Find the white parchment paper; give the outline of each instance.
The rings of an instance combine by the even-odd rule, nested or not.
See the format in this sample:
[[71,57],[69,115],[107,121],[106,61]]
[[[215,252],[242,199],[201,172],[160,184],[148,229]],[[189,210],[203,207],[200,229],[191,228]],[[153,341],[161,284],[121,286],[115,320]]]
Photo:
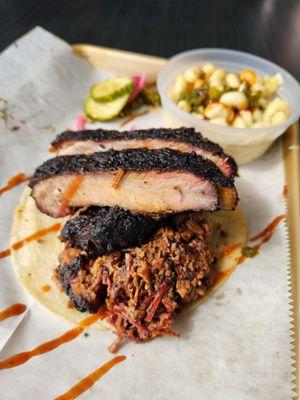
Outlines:
[[[258,257],[242,264],[223,287],[201,307],[179,318],[175,329],[183,335],[180,339],[165,337],[143,345],[127,344],[119,353],[127,355],[127,360],[114,368],[87,392],[80,399],[103,399],[146,400],[150,399],[257,400],[287,400],[292,398],[292,381],[288,280],[288,241],[286,227],[282,222],[271,240],[263,247]],[[4,185],[7,179],[20,172],[31,174],[36,166],[49,157],[48,148],[57,133],[73,126],[75,117],[82,112],[82,104],[91,84],[111,74],[107,71],[94,70],[87,62],[76,57],[67,43],[40,28],[36,28],[13,45],[0,57],[0,186]],[[89,337],[82,335],[75,340],[45,355],[33,359],[19,367],[0,372],[0,399],[17,400],[27,398],[31,400],[52,399],[63,393],[85,376],[111,358],[106,349],[113,339],[111,332],[89,331]],[[52,314],[27,296],[15,276],[10,258],[0,260],[0,310],[20,301],[28,305],[29,311],[21,316],[0,322],[0,358],[4,359],[18,352],[28,350],[65,332],[71,325]],[[283,194],[284,174],[281,147],[278,143],[256,163],[241,168],[237,184],[241,200],[249,219],[250,236],[258,232],[285,210]],[[12,217],[24,184],[0,196],[0,250],[8,247]],[[164,126],[163,110],[159,110],[133,121],[140,128]],[[116,123],[102,125],[109,128],[116,127]]]

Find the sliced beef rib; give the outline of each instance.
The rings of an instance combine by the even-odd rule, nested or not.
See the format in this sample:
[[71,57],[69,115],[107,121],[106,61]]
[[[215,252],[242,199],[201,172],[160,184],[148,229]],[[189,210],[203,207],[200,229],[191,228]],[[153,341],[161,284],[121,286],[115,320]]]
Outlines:
[[222,148],[218,145],[206,139],[192,128],[187,128],[169,129],[160,128],[154,129],[120,132],[112,130],[105,130],[101,129],[95,130],[88,130],[77,132],[67,131],[61,134],[53,141],[52,146],[58,151],[58,155],[92,154],[90,153],[112,150],[122,150],[130,148],[139,148],[158,149],[167,147],[172,149],[190,153],[193,152],[215,163],[226,176],[233,177],[237,175],[237,166],[233,158],[224,153]]
[[62,217],[73,213],[74,207],[82,207],[94,205],[101,206],[118,206],[122,208],[142,213],[169,213],[193,210],[233,210],[237,204],[238,196],[232,179],[224,176],[217,166],[211,161],[203,159],[194,153],[184,153],[174,150],[164,148],[159,150],[137,149],[129,149],[121,151],[112,150],[85,155],[61,156],[49,160],[38,167],[29,183],[38,208],[43,212],[54,217]]

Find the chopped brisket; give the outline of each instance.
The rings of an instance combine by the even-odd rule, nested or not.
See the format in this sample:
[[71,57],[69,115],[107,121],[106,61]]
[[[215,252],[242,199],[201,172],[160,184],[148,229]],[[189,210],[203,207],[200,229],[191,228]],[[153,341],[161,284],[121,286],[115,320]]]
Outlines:
[[69,297],[74,306],[80,311],[83,312],[88,311],[94,314],[104,302],[106,295],[106,290],[104,286],[99,283],[101,282],[90,274],[90,269],[95,261],[77,249],[67,247],[61,254],[59,258],[60,265],[56,272],[55,279],[56,280],[60,281],[62,288]]
[[114,328],[119,337],[126,337],[136,341],[146,341],[163,334],[168,333],[174,322],[175,315],[186,305],[203,297],[210,285],[210,275],[214,258],[208,247],[207,240],[210,233],[210,227],[207,221],[194,214],[187,214],[175,217],[171,225],[162,227],[149,242],[141,246],[114,252],[101,256],[95,259],[87,258],[84,253],[67,247],[60,258],[61,264],[57,270],[57,275],[61,281],[64,289],[76,307],[81,311],[87,311],[96,312],[98,307],[105,302],[110,315],[108,321]]

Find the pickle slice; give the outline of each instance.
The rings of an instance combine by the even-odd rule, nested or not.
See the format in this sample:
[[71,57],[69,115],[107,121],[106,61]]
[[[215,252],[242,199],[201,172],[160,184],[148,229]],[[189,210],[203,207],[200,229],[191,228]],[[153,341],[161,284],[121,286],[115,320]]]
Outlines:
[[115,100],[103,103],[96,102],[92,97],[88,97],[84,105],[84,109],[87,116],[88,117],[94,120],[104,122],[109,121],[113,119],[119,115],[121,111],[125,106],[130,94],[124,94],[116,99]]
[[132,79],[125,77],[118,77],[120,78],[107,79],[99,83],[92,86],[90,90],[90,95],[96,102],[104,103],[112,101],[126,94],[130,94],[134,89],[135,87]]

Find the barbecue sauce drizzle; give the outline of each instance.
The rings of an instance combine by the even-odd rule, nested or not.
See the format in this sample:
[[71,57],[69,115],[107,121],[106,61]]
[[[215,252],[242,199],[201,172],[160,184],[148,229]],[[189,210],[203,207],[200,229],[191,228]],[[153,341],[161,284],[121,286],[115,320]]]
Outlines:
[[11,255],[11,250],[17,250],[24,246],[26,244],[30,242],[38,239],[43,236],[48,234],[49,233],[57,231],[61,228],[61,223],[57,223],[47,228],[42,229],[27,237],[13,244],[12,245],[10,249],[7,249],[1,252],[0,253],[0,259],[8,256]]
[[[251,248],[257,251],[261,248],[263,244],[268,242],[271,238],[280,222],[285,218],[285,217],[284,213],[274,219],[265,229],[250,239],[250,242],[256,241],[260,239],[262,240]],[[241,256],[239,260],[238,261],[238,265],[242,264],[249,257],[245,256]]]
[[[253,246],[253,250],[259,250],[262,246],[262,245],[266,243],[270,240],[279,224],[285,217],[285,213],[275,218],[267,227],[257,234],[250,239],[250,243],[261,239],[260,242]],[[214,284],[225,279],[228,275],[229,276],[235,267],[225,271],[216,271],[214,275],[213,280]],[[228,255],[232,251],[241,246],[241,242],[224,249],[221,253],[223,255]],[[246,261],[249,257],[243,255],[237,260],[237,265],[239,265]]]
[[51,290],[51,286],[46,284],[47,285],[42,286],[41,289],[43,292],[47,292]]
[[[72,340],[79,336],[84,330],[84,329],[100,319],[103,319],[108,316],[108,312],[105,308],[96,314],[89,317],[80,322],[79,326],[75,327],[59,337],[44,343],[32,350],[27,352],[19,353],[0,362],[0,370],[15,367],[26,362],[35,356],[43,354],[51,351],[63,344]],[[117,363],[124,360],[127,357],[119,356],[112,360],[89,375],[63,395],[54,400],[72,399],[76,397],[92,386],[98,379]],[[280,215],[273,220],[265,229],[250,239],[251,242],[259,239],[263,239],[253,247],[257,251],[262,245],[270,240],[280,222],[285,218],[285,215]],[[58,223],[39,231],[12,245],[12,249],[16,250],[20,248],[25,244],[38,238],[50,232],[57,231],[62,224]],[[231,274],[231,270],[219,271],[215,273],[214,280],[214,284]],[[240,242],[222,251],[226,255],[235,249],[240,246]],[[10,249],[0,253],[0,258],[10,255]],[[248,258],[243,256],[238,261],[239,265]],[[15,305],[4,311],[5,312],[10,309],[14,309]],[[79,183],[71,196],[72,196],[80,184]],[[19,305],[16,310],[20,313],[26,310],[18,311]]]
[[259,247],[261,247],[262,244],[268,241],[269,241],[278,225],[285,217],[285,215],[283,214],[275,218],[266,228],[256,235],[250,239],[250,242],[257,241],[257,240],[262,238],[263,239]]
[[122,168],[118,168],[115,174],[115,177],[113,182],[112,185],[113,188],[116,189],[118,188],[123,177],[125,173],[125,170]]
[[[45,235],[51,232],[58,231],[61,227],[61,223],[57,223],[49,227],[41,230],[40,230],[29,236],[13,244],[10,249],[7,249],[1,252],[0,253],[0,259],[11,255],[11,249],[16,250],[22,247],[29,242],[36,240]],[[68,205],[71,199],[75,193],[78,189],[83,179],[83,176],[78,176],[71,182],[66,191],[64,199],[61,206],[63,210]],[[26,179],[30,179],[27,176]],[[1,196],[1,189],[0,194]]]
[[0,321],[2,321],[6,319],[11,317],[20,315],[21,314],[26,310],[26,306],[25,305],[20,303],[17,303],[10,306],[4,310],[2,311],[0,311]]
[[127,356],[117,356],[106,363],[87,376],[69,390],[60,396],[55,398],[55,400],[70,400],[75,399],[95,384],[96,381],[98,380],[112,368],[117,364],[125,360]]
[[227,247],[220,252],[219,256],[223,257],[226,256],[227,256],[235,250],[243,246],[245,244],[241,242],[238,243],[236,243]]
[[0,197],[4,192],[8,191],[14,187],[30,179],[30,176],[27,176],[23,173],[19,173],[11,178],[7,181],[7,185],[1,188],[0,189]]
[[48,341],[29,351],[16,354],[4,360],[0,361],[0,370],[5,369],[12,368],[20,365],[26,362],[31,359],[31,358],[51,351],[63,344],[73,340],[79,336],[83,332],[85,328],[93,324],[98,320],[103,319],[109,315],[106,309],[103,309],[96,314],[95,314],[81,321],[78,326],[68,331],[62,335],[52,340]]
[[[80,175],[72,179],[70,183],[66,189],[63,200],[60,207],[63,212],[67,209],[72,198],[75,194],[79,188],[81,184],[84,177],[83,175]],[[68,210],[66,213],[68,214]]]

